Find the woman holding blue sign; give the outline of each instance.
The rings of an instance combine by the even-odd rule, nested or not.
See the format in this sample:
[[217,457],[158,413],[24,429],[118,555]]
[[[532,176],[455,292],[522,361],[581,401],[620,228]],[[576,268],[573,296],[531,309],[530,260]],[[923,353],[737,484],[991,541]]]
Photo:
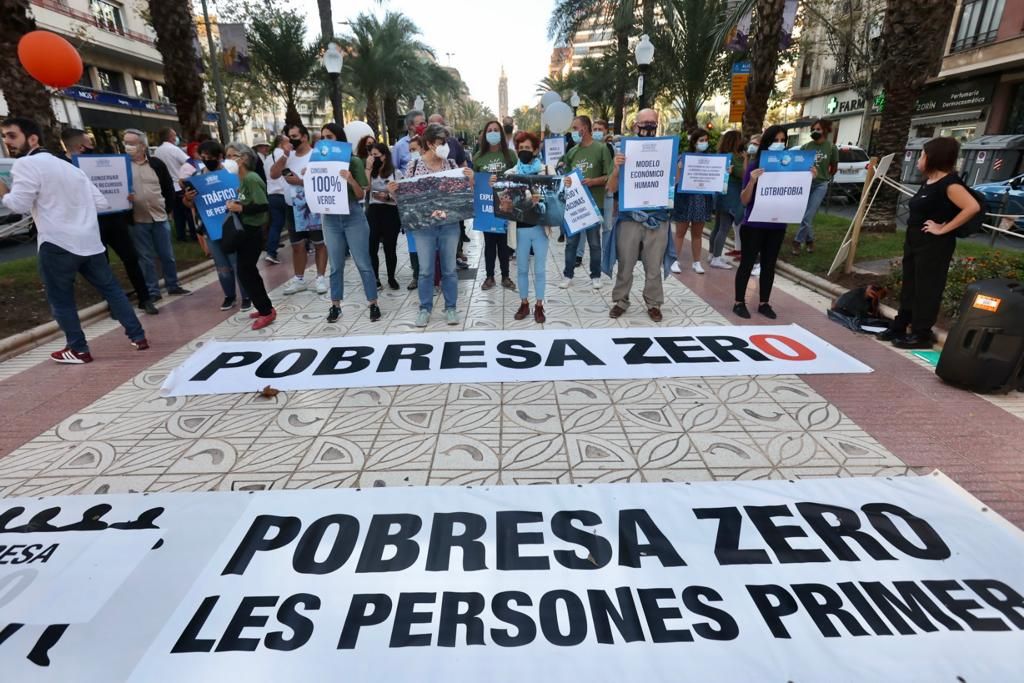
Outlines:
[[[370,229],[361,202],[369,185],[363,159],[353,153],[349,162],[349,169],[339,171],[347,187],[349,211],[347,215],[326,213],[322,215],[322,227],[330,265],[329,279],[331,302],[327,318],[328,323],[337,322],[341,315],[340,303],[344,295],[344,270],[347,253],[350,253],[357,267],[368,304],[370,321],[376,323],[382,316],[378,303],[376,279],[370,257],[369,241]],[[347,137],[341,125],[336,123],[327,123],[321,130],[321,140],[347,142]]]
[[787,136],[785,129],[778,125],[767,128],[761,138],[761,143],[745,174],[741,200],[746,207],[743,222],[740,229],[741,237],[741,259],[735,279],[735,302],[732,312],[743,319],[750,319],[751,315],[745,303],[745,297],[750,277],[755,264],[760,256],[760,275],[759,279],[760,301],[757,311],[769,319],[776,319],[777,315],[769,304],[770,297],[773,286],[777,259],[784,241],[787,225],[783,223],[771,223],[753,222],[749,220],[754,206],[757,182],[765,172],[760,159],[766,151],[785,151]]
[[[498,121],[492,120],[487,123],[480,136],[477,153],[473,159],[473,167],[475,171],[488,173],[492,175],[501,174],[516,165],[516,158],[513,152],[505,143],[502,127]],[[514,290],[515,286],[509,276],[509,264],[511,252],[508,246],[507,235],[500,233],[484,232],[486,277],[480,289],[489,290],[496,286],[495,276],[495,259],[498,259],[502,278],[501,285],[507,289]]]
[[[672,273],[682,273],[679,260],[687,232],[689,232],[691,240],[692,268],[695,273],[701,274],[705,272],[701,263],[703,233],[704,225],[712,217],[714,196],[710,194],[676,192],[675,197],[672,218],[675,223],[674,243],[677,260],[671,267]],[[688,152],[693,153],[707,153],[710,146],[707,130],[695,129],[689,135]],[[679,155],[677,174],[681,176],[685,156]]]

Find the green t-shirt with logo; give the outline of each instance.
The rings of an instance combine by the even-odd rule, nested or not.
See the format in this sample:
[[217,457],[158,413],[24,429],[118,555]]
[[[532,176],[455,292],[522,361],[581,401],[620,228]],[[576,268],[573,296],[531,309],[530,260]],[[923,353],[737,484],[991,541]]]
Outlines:
[[[608,146],[601,142],[594,141],[587,147],[578,144],[571,148],[562,159],[567,173],[574,169],[579,170],[584,179],[591,179],[610,175],[613,170],[613,157]],[[605,190],[604,186],[589,187],[589,189],[599,210],[603,209]]]
[[[365,188],[370,184],[366,174],[366,170],[365,161],[361,158],[353,154],[349,164],[349,170],[354,180],[361,186]],[[355,196],[353,188],[347,182],[346,184],[348,191],[348,197],[350,205],[359,201]]]
[[515,165],[515,162],[509,163],[501,151],[486,152],[488,153],[478,154],[473,160],[473,167],[476,172],[485,172],[493,174],[500,174]]
[[[245,207],[254,204],[262,204],[265,208],[269,204],[264,182],[256,172],[248,172],[240,181],[238,193],[238,202]],[[264,211],[253,213],[244,212],[239,214],[242,224],[248,227],[261,227],[268,221],[269,211],[265,209]]]
[[835,145],[830,141],[824,139],[818,142],[812,141],[804,144],[800,149],[806,151],[814,151],[816,154],[815,162],[816,174],[813,182],[818,183],[831,181],[830,166],[835,166],[838,162],[838,151]]

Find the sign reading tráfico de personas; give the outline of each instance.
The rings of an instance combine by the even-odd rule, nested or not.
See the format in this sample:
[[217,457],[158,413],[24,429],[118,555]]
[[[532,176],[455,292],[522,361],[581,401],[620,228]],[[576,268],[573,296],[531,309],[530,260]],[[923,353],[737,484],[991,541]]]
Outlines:
[[341,175],[342,171],[349,170],[352,148],[351,143],[331,140],[319,140],[312,151],[303,178],[303,185],[307,205],[312,213],[319,214],[349,215],[348,183]]
[[103,214],[127,211],[133,208],[128,196],[132,194],[132,172],[130,159],[127,155],[119,154],[89,154],[87,155],[72,155],[72,162],[85,173],[96,188],[103,194],[111,208],[97,213]]
[[239,180],[238,176],[226,170],[221,170],[189,176],[184,182],[196,188],[198,194],[195,199],[196,205],[200,218],[209,238],[214,240],[221,239],[223,226],[228,214],[226,205],[228,201],[236,199],[239,186]]
[[625,161],[619,173],[619,193],[620,211],[665,209],[672,206],[676,169],[675,161],[679,140],[677,136],[668,137],[629,137],[622,140],[622,152],[625,157]]
[[692,376],[866,373],[872,369],[797,325],[560,330],[514,330],[283,340],[209,341],[168,375],[161,390],[167,396],[256,392],[269,384],[280,390],[322,389],[414,384],[625,379]]
[[504,234],[507,229],[508,223],[505,219],[495,218],[494,211],[493,191],[490,183],[491,173],[477,172],[474,175],[474,206],[473,229],[477,231]]
[[799,223],[802,219],[808,202],[812,175],[809,171],[798,171],[794,172],[767,172],[758,177],[753,208],[749,217],[750,222],[787,223]]
[[[0,660],[5,680],[43,682],[168,681],[252,680],[287,681],[343,678],[354,683],[419,680],[512,682],[566,680],[676,681],[683,679],[701,681],[1007,681],[1019,679],[1024,622],[1024,535],[939,473],[930,476],[634,485],[379,488],[228,493],[174,493],[10,499],[0,503],[2,557],[25,557],[19,528],[46,517],[41,543],[56,547],[45,560],[0,564],[5,600],[29,590],[58,597],[51,606],[37,602],[38,618],[4,626]],[[61,556],[96,543],[96,573],[106,570],[126,574],[88,621],[76,621],[77,601],[97,602],[88,576],[63,574]],[[656,466],[657,455],[640,453],[641,467]],[[115,536],[138,548],[104,545]]]

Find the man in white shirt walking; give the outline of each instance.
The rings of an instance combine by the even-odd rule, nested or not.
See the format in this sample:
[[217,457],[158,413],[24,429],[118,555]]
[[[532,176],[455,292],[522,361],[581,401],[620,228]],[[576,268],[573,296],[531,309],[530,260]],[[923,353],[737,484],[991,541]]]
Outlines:
[[178,172],[189,160],[188,154],[178,145],[179,138],[176,130],[170,127],[166,127],[158,130],[158,137],[162,143],[154,150],[153,155],[163,163],[171,175],[175,196],[172,208],[172,217],[177,241],[196,240],[196,229],[191,212],[187,210],[182,201],[183,189],[178,178]]
[[79,320],[74,294],[75,277],[78,272],[105,298],[113,315],[123,327],[133,347],[139,350],[149,349],[149,343],[131,304],[110,268],[100,236],[96,211],[110,209],[109,203],[80,169],[54,156],[41,147],[42,133],[37,123],[27,118],[7,118],[0,125],[4,140],[10,152],[18,158],[11,169],[12,187],[8,187],[0,180],[0,202],[13,213],[32,214],[37,229],[39,268],[53,315],[66,337],[67,347],[50,355],[58,363],[81,364],[93,361]]

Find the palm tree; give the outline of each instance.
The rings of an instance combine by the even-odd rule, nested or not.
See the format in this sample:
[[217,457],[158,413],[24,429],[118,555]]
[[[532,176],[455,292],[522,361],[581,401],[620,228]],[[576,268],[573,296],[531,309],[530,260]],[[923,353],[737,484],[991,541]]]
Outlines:
[[768,107],[768,102],[774,89],[779,60],[785,0],[756,0],[752,20],[749,53],[751,71],[745,92],[746,104],[743,116],[742,127],[744,134],[749,135],[761,132]]
[[[955,0],[889,0],[882,28],[880,53],[884,56],[879,68],[884,96],[879,132],[871,139],[880,156],[896,152],[898,162],[906,146],[911,117],[926,81],[937,73],[941,65],[947,33],[952,22],[956,4]],[[895,215],[897,196],[894,191],[886,190],[877,198],[865,227],[877,230],[895,230]],[[890,165],[889,176],[898,182],[900,171],[900,163]]]
[[614,106],[614,131],[620,134],[625,108],[628,86],[628,65],[632,60],[629,51],[629,39],[636,26],[636,16],[639,9],[642,19],[641,32],[654,35],[654,21],[655,7],[661,4],[666,13],[670,12],[671,3],[664,0],[559,0],[552,11],[548,29],[549,36],[561,43],[569,43],[577,32],[582,29],[610,24],[615,35]]
[[256,10],[251,19],[247,35],[251,56],[252,72],[270,92],[284,100],[286,107],[285,124],[302,123],[296,105],[300,91],[313,86],[314,76],[319,66],[320,49],[318,44],[309,45],[305,44],[305,19],[294,10],[281,10],[268,5]]
[[578,80],[575,72],[571,72],[564,76],[560,74],[546,77],[539,82],[535,93],[539,96],[549,92],[557,92],[563,101],[567,100],[571,92],[578,89]]
[[31,118],[39,124],[44,132],[46,146],[54,150],[60,150],[58,129],[47,88],[33,78],[21,67],[17,55],[17,44],[22,36],[36,29],[36,24],[29,11],[29,0],[0,0],[0,87],[6,100],[8,111],[13,115]]
[[199,75],[201,62],[196,50],[196,30],[190,4],[151,0],[148,4],[151,22],[156,34],[156,46],[162,58],[167,94],[175,105],[185,139],[194,139],[202,129],[206,107],[203,92],[203,82]]
[[333,16],[331,4],[331,0],[317,0],[318,13],[321,29],[321,39],[325,42],[332,40],[334,36],[333,29]]
[[663,70],[659,72],[665,92],[680,102],[684,128],[691,128],[697,125],[697,115],[706,100],[724,86],[728,71],[728,58],[715,34],[715,30],[721,21],[726,9],[726,0],[673,0],[674,19],[665,31],[660,32],[653,40],[663,56],[656,62],[670,67],[667,73]]
[[466,97],[457,100],[448,119],[449,125],[458,132],[466,135],[467,139],[471,140],[478,135],[486,122],[496,118],[494,114],[487,106],[476,100]]

